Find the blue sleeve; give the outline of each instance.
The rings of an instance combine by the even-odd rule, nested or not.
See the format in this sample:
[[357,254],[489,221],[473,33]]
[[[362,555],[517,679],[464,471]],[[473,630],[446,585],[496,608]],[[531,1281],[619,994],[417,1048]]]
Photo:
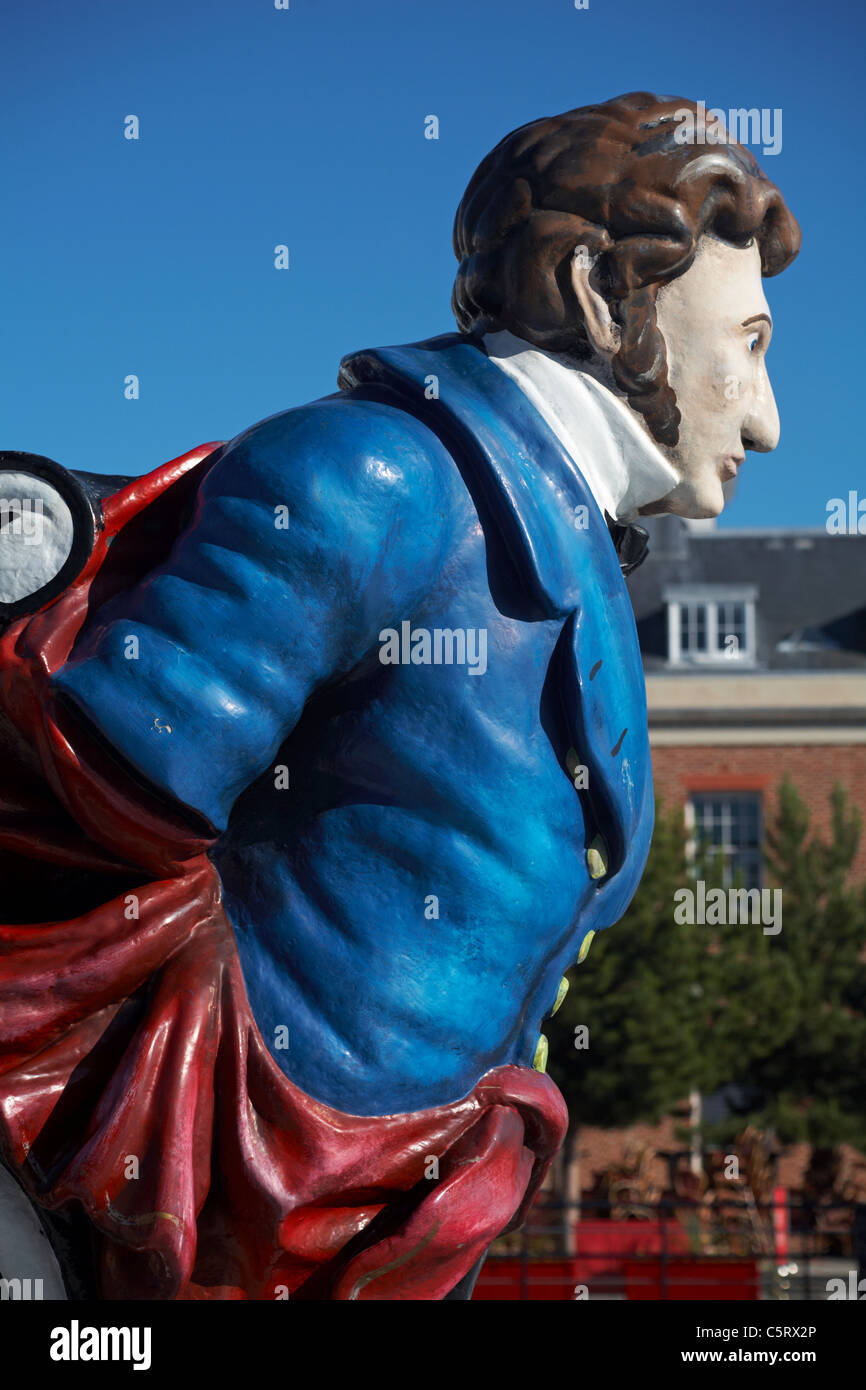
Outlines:
[[156,786],[224,830],[236,796],[267,768],[317,686],[349,671],[377,643],[379,630],[409,615],[435,578],[448,547],[448,510],[443,493],[453,496],[454,463],[436,438],[421,422],[389,406],[336,396],[264,421],[233,441],[202,482],[193,519],[164,564],[96,614],[72,658],[54,678],[55,686],[74,702],[122,757]]

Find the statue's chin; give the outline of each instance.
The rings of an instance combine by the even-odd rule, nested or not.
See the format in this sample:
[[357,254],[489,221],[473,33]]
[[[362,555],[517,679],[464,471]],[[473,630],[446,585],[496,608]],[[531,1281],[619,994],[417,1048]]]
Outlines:
[[724,495],[718,501],[704,502],[696,500],[693,504],[676,510],[678,514],[688,519],[710,519],[719,516],[724,509],[725,503]]
[[729,499],[718,478],[711,478],[697,486],[684,479],[670,494],[656,502],[646,505],[640,509],[640,514],[647,516],[663,514],[675,514],[687,519],[711,519],[720,515]]

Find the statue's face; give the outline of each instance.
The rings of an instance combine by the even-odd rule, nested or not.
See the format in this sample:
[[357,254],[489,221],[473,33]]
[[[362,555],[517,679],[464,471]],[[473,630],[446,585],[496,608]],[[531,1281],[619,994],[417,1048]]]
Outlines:
[[667,497],[645,509],[646,513],[671,512],[690,518],[718,516],[724,506],[723,484],[735,478],[748,450],[769,451],[776,447],[779,437],[779,417],[764,361],[772,330],[769,308],[763,290],[758,245],[737,249],[710,237],[704,237],[689,271],[661,288],[657,298],[658,323],[666,345],[669,381],[682,417],[676,446],[659,446],[680,476],[680,483]]

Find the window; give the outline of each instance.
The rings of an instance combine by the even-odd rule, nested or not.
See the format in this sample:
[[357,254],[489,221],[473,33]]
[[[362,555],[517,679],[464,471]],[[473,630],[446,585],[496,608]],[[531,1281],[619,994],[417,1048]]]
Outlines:
[[680,629],[680,658],[707,653],[707,604],[695,603],[693,604],[683,604],[679,605]]
[[664,596],[668,610],[668,651],[670,663],[674,665],[724,663],[753,663],[755,659],[755,605],[756,591],[752,589],[718,589],[707,586],[674,586],[665,590]]
[[739,886],[754,888],[762,886],[762,810],[760,793],[716,793],[692,794],[690,805],[695,843],[721,865],[724,887]]

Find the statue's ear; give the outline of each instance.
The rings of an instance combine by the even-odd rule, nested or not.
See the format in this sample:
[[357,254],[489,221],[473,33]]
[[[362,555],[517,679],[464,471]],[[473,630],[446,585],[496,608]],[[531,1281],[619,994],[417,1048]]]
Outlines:
[[578,246],[573,256],[571,273],[572,285],[580,307],[587,336],[595,351],[604,358],[610,359],[618,352],[621,344],[621,330],[611,317],[608,304],[594,282],[595,259],[588,256],[585,247]]
[[4,450],[0,454],[0,628],[13,619],[36,611],[65,590],[83,569],[93,548],[101,513],[98,501],[80,479],[57,463],[40,455]]

